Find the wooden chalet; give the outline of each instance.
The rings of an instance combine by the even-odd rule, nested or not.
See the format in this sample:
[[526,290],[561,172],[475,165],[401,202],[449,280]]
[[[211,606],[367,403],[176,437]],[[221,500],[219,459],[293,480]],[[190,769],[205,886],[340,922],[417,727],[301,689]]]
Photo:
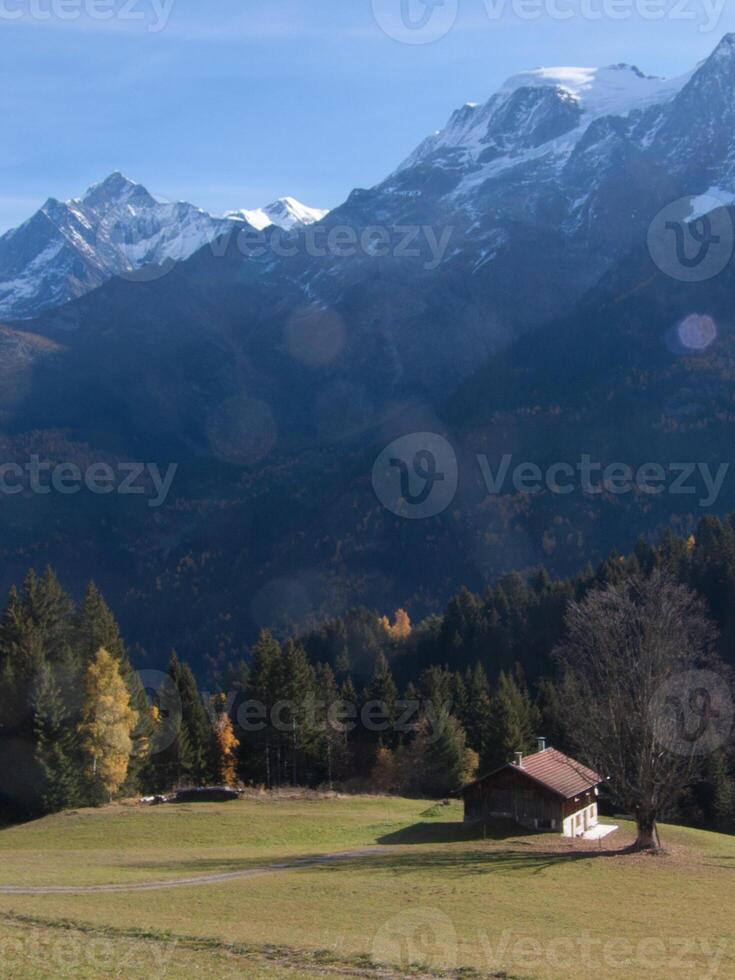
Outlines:
[[517,752],[514,761],[480,778],[462,789],[465,822],[477,822],[493,818],[510,818],[524,827],[558,832],[567,837],[582,836],[598,823],[597,789],[602,780],[599,774],[555,749],[546,747],[544,739],[539,739],[539,751],[526,757]]

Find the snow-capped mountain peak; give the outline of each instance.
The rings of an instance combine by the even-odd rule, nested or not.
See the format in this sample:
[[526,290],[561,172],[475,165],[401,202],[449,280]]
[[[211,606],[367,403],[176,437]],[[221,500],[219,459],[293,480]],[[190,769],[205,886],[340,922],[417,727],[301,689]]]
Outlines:
[[724,35],[717,47],[714,50],[707,60],[713,61],[717,61],[735,57],[735,33],[730,32]]
[[[443,129],[428,137],[392,175],[369,191],[355,191],[339,213],[352,222],[403,225],[439,220],[458,230],[445,262],[465,262],[486,277],[496,262],[507,261],[515,242],[525,262],[540,230],[552,240],[557,254],[579,244],[581,260],[572,264],[574,288],[589,287],[620,253],[640,239],[653,215],[647,212],[678,195],[704,198],[715,190],[729,201],[735,196],[735,35],[726,35],[708,58],[688,73],[666,81],[623,62],[605,67],[540,67],[512,76],[484,103],[469,102],[454,112]],[[186,258],[242,221],[260,229],[276,226],[288,230],[320,221],[327,213],[286,196],[260,209],[231,211],[219,219],[185,202],[167,203],[155,198],[141,185],[116,171],[81,197],[64,203],[51,198],[28,222],[0,238],[0,318],[23,319],[84,294],[113,276]],[[302,279],[313,300],[312,279],[320,282],[316,263]]]
[[589,118],[604,115],[624,115],[637,108],[671,98],[682,88],[689,76],[670,80],[644,74],[635,66],[621,63],[601,68],[575,67],[540,68],[511,77],[501,88],[501,93],[511,94],[521,88],[534,88],[551,87],[569,96]]
[[132,197],[144,195],[151,197],[142,185],[128,178],[118,171],[115,171],[103,181],[91,185],[79,202],[92,207],[107,204],[119,203]]
[[232,219],[243,219],[257,229],[262,230],[270,226],[276,226],[289,231],[296,227],[310,225],[323,219],[330,212],[326,210],[308,207],[292,197],[286,196],[262,208],[251,210],[244,209],[225,213],[225,217]]
[[503,166],[516,163],[519,156],[534,154],[547,145],[557,154],[560,150],[569,153],[593,121],[606,116],[628,116],[633,112],[669,102],[687,85],[693,73],[670,79],[647,75],[634,66],[621,63],[605,67],[541,67],[512,76],[483,104],[469,102],[453,113],[445,128],[428,137],[398,169],[397,173],[426,162],[445,167],[454,167],[459,164],[493,163],[492,173],[498,170],[497,160],[505,159]]
[[306,206],[287,196],[261,209],[228,212],[223,218],[216,217],[184,201],[170,202],[154,196],[141,184],[117,171],[87,189],[82,197],[63,202],[51,197],[28,222],[0,237],[0,317],[10,320],[34,317],[43,310],[59,306],[92,290],[112,277],[134,273],[146,267],[182,261],[218,237],[231,231],[233,221],[245,222],[259,229],[276,225],[288,231],[321,220],[328,212]]
[[113,277],[128,274],[149,266],[161,266],[168,262],[182,260],[231,229],[231,222],[214,217],[186,202],[170,203],[153,197],[143,186],[116,171],[103,181],[91,186],[82,197],[63,202],[52,197],[24,224],[0,237],[0,317],[7,319],[25,319],[83,295]]

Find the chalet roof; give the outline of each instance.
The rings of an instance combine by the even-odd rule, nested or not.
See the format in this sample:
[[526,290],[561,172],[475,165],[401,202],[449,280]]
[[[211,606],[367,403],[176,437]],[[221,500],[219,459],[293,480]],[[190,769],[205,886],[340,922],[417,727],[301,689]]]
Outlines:
[[[514,763],[510,763],[495,772],[510,768],[524,774],[566,799],[572,798],[602,782],[602,777],[591,769],[553,748],[549,748],[524,758],[520,767]],[[491,773],[472,784],[480,783],[496,773]]]

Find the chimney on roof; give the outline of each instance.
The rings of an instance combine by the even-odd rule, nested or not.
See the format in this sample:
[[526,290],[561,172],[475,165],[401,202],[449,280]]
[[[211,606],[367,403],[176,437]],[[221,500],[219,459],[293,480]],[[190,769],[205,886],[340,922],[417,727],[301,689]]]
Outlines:
[[523,752],[516,752],[515,757],[514,763],[518,768],[523,768]]
[[547,749],[546,742],[546,737],[537,737],[538,752],[543,752]]

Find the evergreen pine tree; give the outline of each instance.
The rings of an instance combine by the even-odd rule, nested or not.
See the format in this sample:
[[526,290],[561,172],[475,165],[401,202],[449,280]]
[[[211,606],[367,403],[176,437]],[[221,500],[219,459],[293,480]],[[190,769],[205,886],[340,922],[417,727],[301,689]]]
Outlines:
[[51,801],[56,794],[48,790],[50,755],[47,741],[39,754],[37,742],[44,725],[34,717],[39,692],[52,697],[44,672],[50,667],[53,671],[54,689],[52,714],[57,720],[62,710],[70,719],[69,723],[74,729],[81,706],[81,677],[70,642],[73,605],[61,589],[54,573],[48,568],[40,580],[31,569],[26,576],[21,593],[12,588],[0,625],[0,793],[12,801],[20,812],[31,814],[44,811],[44,797]]
[[368,741],[379,742],[390,747],[395,743],[395,732],[397,689],[389,664],[384,654],[380,653],[376,658],[374,671],[372,680],[365,693],[365,701],[370,710],[365,713],[370,727],[367,735]]
[[283,663],[281,697],[286,709],[279,713],[279,721],[288,727],[288,755],[291,763],[284,775],[294,785],[298,785],[304,775],[304,765],[311,749],[317,739],[315,708],[316,699],[314,671],[309,662],[304,649],[300,644],[289,641],[283,647]]
[[488,737],[491,715],[490,687],[486,673],[481,664],[477,663],[472,671],[468,673],[466,680],[466,688],[467,692],[466,709],[462,719],[467,733],[468,745],[483,757],[485,749],[485,742]]
[[481,759],[482,771],[488,772],[513,760],[515,752],[529,753],[535,749],[536,744],[535,739],[538,726],[538,712],[531,700],[525,685],[515,676],[501,672],[496,691],[491,702],[491,712],[487,736],[483,743],[483,753]]
[[105,648],[121,665],[128,660],[127,655],[118,625],[104,598],[94,583],[90,582],[87,586],[77,619],[76,640],[80,653],[86,665],[92,661],[101,647]]
[[29,610],[42,637],[46,659],[50,662],[65,666],[73,665],[77,661],[76,650],[72,651],[74,618],[74,605],[71,599],[63,590],[53,569],[47,566],[29,597]]
[[335,781],[343,778],[347,770],[348,762],[347,742],[345,738],[344,721],[340,709],[340,693],[332,667],[322,664],[316,668],[316,682],[317,698],[321,708],[318,714],[317,737],[317,749],[321,757],[324,773],[328,785],[331,790]]
[[212,723],[201,698],[195,678],[188,664],[181,664],[175,654],[172,655],[169,671],[178,689],[181,702],[181,725],[185,731],[190,751],[190,777],[199,787],[211,784],[216,780],[216,742]]
[[440,709],[432,718],[426,717],[421,721],[418,734],[408,754],[409,764],[407,768],[411,779],[421,793],[431,797],[443,797],[455,792],[474,778],[477,768],[477,754],[467,747],[466,734],[458,720],[445,709]]
[[59,688],[54,680],[52,668],[46,665],[42,669],[38,677],[32,703],[34,715],[34,729],[36,738],[35,755],[41,781],[39,796],[43,812],[55,812],[76,806],[83,802],[89,804],[96,802],[91,792],[84,797],[85,787],[81,786],[79,768],[80,754],[77,733]]
[[717,830],[724,833],[732,833],[735,828],[735,782],[729,770],[727,757],[724,751],[718,751],[711,756],[708,761],[706,776],[712,792],[712,802],[708,825]]
[[31,696],[35,680],[45,662],[40,639],[27,615],[22,600],[14,586],[10,592],[0,625],[0,735],[9,735],[31,727],[33,723],[31,703]]
[[341,686],[339,692],[339,696],[341,712],[340,723],[342,731],[341,738],[341,751],[344,759],[345,773],[349,772],[351,767],[355,762],[359,764],[357,746],[363,734],[360,727],[358,715],[360,708],[360,704],[358,694],[351,677],[349,675]]
[[260,720],[256,726],[257,730],[249,733],[246,745],[250,750],[251,767],[256,780],[264,783],[269,789],[278,783],[280,775],[279,757],[280,739],[272,724],[274,707],[278,699],[281,682],[281,666],[282,655],[280,646],[271,633],[264,629],[252,651],[250,669],[248,674],[246,694],[248,703],[259,713]]
[[152,748],[141,775],[143,786],[151,793],[163,794],[189,782],[193,766],[192,752],[186,728],[181,724],[180,714],[176,719],[164,718],[156,706],[152,713],[153,728]]

